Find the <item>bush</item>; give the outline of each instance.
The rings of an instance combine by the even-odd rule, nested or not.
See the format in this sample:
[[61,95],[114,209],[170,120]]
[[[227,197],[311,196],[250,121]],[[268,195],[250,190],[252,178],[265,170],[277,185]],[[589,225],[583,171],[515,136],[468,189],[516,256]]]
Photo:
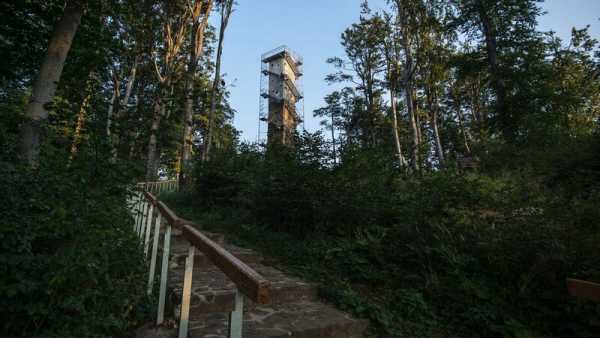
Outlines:
[[[566,294],[565,279],[573,276],[600,281],[600,257],[596,254],[600,243],[600,230],[594,221],[600,218],[597,156],[598,144],[594,141],[563,150],[571,155],[536,160],[516,168],[495,166],[486,173],[459,173],[451,170],[425,172],[420,175],[409,175],[392,166],[393,161],[379,149],[344,148],[341,166],[332,167],[319,135],[303,134],[296,142],[298,151],[275,149],[265,154],[248,145],[214,157],[212,162],[198,166],[196,196],[189,198],[211,216],[216,213],[226,220],[210,216],[210,223],[226,224],[226,230],[283,259],[299,272],[313,274],[327,286],[325,295],[340,305],[372,320],[378,336],[429,336],[442,333],[452,336],[593,336],[589,318],[599,311],[592,306],[577,306]],[[500,159],[485,159],[490,163],[502,163]],[[284,233],[287,240],[278,239],[277,233]]]
[[123,336],[144,318],[148,304],[145,294],[146,271],[140,247],[132,230],[132,224],[125,205],[127,194],[127,179],[118,168],[98,159],[96,154],[79,153],[79,158],[69,165],[66,154],[49,148],[44,150],[46,155],[37,171],[15,165],[8,152],[0,162],[0,194],[4,197],[0,213],[0,315],[3,319],[1,335],[5,337],[108,337]]

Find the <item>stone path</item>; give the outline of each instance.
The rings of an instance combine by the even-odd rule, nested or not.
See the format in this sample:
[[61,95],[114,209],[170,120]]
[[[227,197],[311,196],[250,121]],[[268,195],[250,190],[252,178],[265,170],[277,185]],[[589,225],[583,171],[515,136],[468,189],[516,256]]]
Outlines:
[[[215,234],[206,234],[239,259],[246,263],[271,282],[270,305],[257,305],[246,299],[244,305],[243,337],[254,338],[288,337],[307,338],[362,338],[368,324],[368,320],[358,320],[328,304],[321,302],[318,298],[317,285],[290,276],[270,266],[268,261],[254,251],[238,247],[225,242],[223,236]],[[234,309],[234,284],[202,254],[195,251],[190,317],[189,336],[195,338],[227,338],[228,313]],[[170,292],[168,297],[171,305],[172,315],[178,315],[183,283],[184,268],[189,244],[174,230],[172,240],[168,283]]]

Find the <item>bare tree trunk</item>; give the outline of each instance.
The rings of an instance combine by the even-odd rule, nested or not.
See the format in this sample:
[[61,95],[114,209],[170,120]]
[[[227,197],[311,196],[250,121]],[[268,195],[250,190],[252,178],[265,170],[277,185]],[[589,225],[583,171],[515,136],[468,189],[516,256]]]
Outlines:
[[163,100],[163,93],[159,92],[155,100],[154,108],[153,119],[150,131],[150,135],[148,145],[146,163],[146,180],[151,181],[155,179],[157,174],[157,162],[156,160],[158,155],[157,152],[157,135],[161,120],[165,113],[166,106]]
[[438,123],[439,114],[437,109],[434,109],[432,119],[435,139],[438,158],[441,167],[444,167],[445,163],[445,158],[443,148],[441,141],[441,138]]
[[414,111],[417,129],[417,137],[419,145],[423,144],[422,126],[420,108],[417,99],[416,91],[413,86],[413,97]]
[[219,35],[219,40],[216,59],[215,76],[212,89],[211,102],[208,118],[208,129],[206,137],[205,137],[202,157],[203,163],[209,159],[211,150],[215,116],[217,102],[221,100],[220,89],[221,76],[220,72],[221,64],[221,60],[223,49],[223,43],[227,26],[232,12],[233,0],[225,0],[221,8],[221,23]]
[[413,146],[412,153],[413,169],[418,172],[420,167],[419,158],[419,133],[416,116],[415,115],[414,108],[412,100],[412,95],[411,91],[407,87],[405,95],[407,108],[408,110],[411,122],[411,126],[413,133]]
[[419,139],[420,130],[418,126],[418,122],[415,109],[416,106],[413,97],[415,91],[413,82],[414,76],[414,69],[411,33],[409,29],[409,20],[408,15],[406,12],[405,3],[401,0],[396,0],[397,12],[399,24],[401,28],[401,32],[402,36],[401,41],[402,48],[404,51],[405,58],[404,67],[404,77],[403,81],[404,87],[406,104],[410,120],[413,133],[413,142],[412,156],[413,168],[416,172],[420,171],[420,167],[419,150],[420,146]]
[[85,123],[85,118],[87,106],[89,105],[89,101],[91,98],[91,91],[85,97],[81,105],[77,116],[77,120],[72,143],[70,151],[70,155],[69,160],[72,160],[76,154],[78,150],[79,145],[81,141],[81,134],[83,127]]
[[399,163],[399,165],[402,169],[405,165],[406,161],[402,152],[402,148],[400,139],[399,134],[398,122],[397,113],[397,101],[395,93],[395,89],[390,89],[390,99],[391,103],[392,115],[393,121],[392,119],[393,127],[392,125],[394,139],[395,143],[396,153]]
[[[386,58],[388,85],[390,94],[390,98],[392,119],[392,130],[395,144],[396,156],[398,159],[399,167],[402,168],[405,166],[405,160],[403,154],[399,135],[397,111],[396,87],[398,78],[397,70],[397,66],[399,62],[398,49],[394,40],[384,45],[384,49]],[[392,39],[396,39],[397,38],[396,34],[392,34]]]
[[431,119],[434,135],[436,147],[436,152],[438,156],[438,159],[441,167],[444,167],[445,162],[445,158],[438,124],[439,114],[439,104],[437,98],[436,90],[432,85],[427,85],[426,89],[427,101],[429,110],[431,113]]
[[333,158],[334,166],[337,165],[336,143],[335,138],[335,117],[334,110],[332,110],[331,117],[331,130],[332,144]]
[[413,168],[417,173],[420,169],[419,150],[419,129],[417,123],[417,118],[414,110],[413,99],[411,89],[412,85],[407,84],[405,91],[405,98],[410,120],[413,133],[412,138],[413,142],[412,157],[413,164]]
[[111,129],[113,117],[114,107],[119,104],[120,88],[120,81],[118,76],[115,71],[113,74],[113,92],[107,113],[106,133],[107,139],[112,149],[113,147],[111,136]]
[[139,63],[139,57],[136,56],[134,63],[132,66],[129,78],[127,83],[126,88],[125,94],[120,104],[124,109],[119,110],[120,113],[125,112],[129,102],[135,81],[136,80],[138,61]]
[[501,130],[505,137],[510,141],[514,140],[515,134],[515,121],[509,114],[506,108],[506,90],[505,85],[500,76],[498,67],[497,44],[496,29],[482,0],[478,0],[479,13],[481,21],[483,34],[485,38],[486,49],[488,62],[492,78],[492,85],[496,93],[496,107],[498,116],[501,123]]
[[128,81],[126,85],[125,94],[123,98],[120,102],[117,101],[119,107],[116,118],[118,124],[117,128],[119,132],[115,133],[113,139],[109,139],[111,147],[111,161],[114,162],[116,161],[118,154],[117,148],[120,144],[121,135],[119,134],[123,131],[118,127],[128,109],[128,105],[136,78],[137,73],[137,69],[139,58],[137,55],[132,66]]
[[469,155],[471,151],[469,144],[470,135],[466,129],[464,115],[462,111],[460,102],[455,98],[455,103],[457,111],[457,113],[459,121],[459,126],[463,135],[463,140],[465,148],[465,149]]
[[190,56],[186,79],[186,98],[185,107],[184,130],[180,163],[179,168],[180,183],[184,186],[188,183],[187,171],[190,165],[192,148],[193,119],[194,103],[195,99],[194,94],[194,81],[196,77],[196,72],[198,61],[203,51],[205,32],[212,9],[213,0],[207,0],[204,17],[201,22],[197,21],[202,11],[202,5],[206,2],[203,0],[199,0],[196,4],[198,13],[194,13],[193,18],[194,22],[192,30],[192,43],[190,46]]
[[84,5],[83,1],[72,0],[67,2],[63,15],[56,25],[53,32],[44,61],[34,83],[31,98],[26,110],[27,122],[23,124],[21,131],[20,142],[20,153],[23,161],[24,161],[34,168],[39,164],[39,154],[41,126],[48,119],[48,106],[53,100],[62,72],[67,55],[71,47],[73,39],[75,35],[84,13]]
[[[129,147],[128,160],[132,160],[134,157],[137,141],[140,135],[139,128],[139,123],[137,129],[130,128],[128,132],[129,138]],[[142,98],[144,92],[145,86],[145,82],[143,77],[137,90],[137,96],[135,106],[135,110],[131,110],[136,112],[136,119],[141,120],[139,117],[140,115],[140,102]],[[128,118],[129,122],[131,119],[131,115]]]

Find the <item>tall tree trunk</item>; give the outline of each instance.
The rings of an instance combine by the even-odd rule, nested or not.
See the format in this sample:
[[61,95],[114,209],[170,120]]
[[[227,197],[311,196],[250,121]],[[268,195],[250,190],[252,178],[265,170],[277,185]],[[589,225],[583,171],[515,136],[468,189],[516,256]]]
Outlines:
[[471,152],[471,151],[469,143],[470,135],[466,129],[464,115],[462,111],[460,101],[456,98],[454,99],[455,103],[459,122],[459,126],[463,135],[463,140],[465,149],[468,154],[472,153]]
[[82,131],[85,121],[86,110],[89,104],[89,100],[91,99],[91,92],[88,92],[85,97],[81,105],[78,113],[77,118],[76,126],[74,132],[73,140],[70,151],[70,156],[69,158],[71,161],[76,154],[78,150],[79,145],[81,141],[81,135]]
[[333,158],[334,166],[337,165],[336,143],[335,138],[335,116],[334,111],[332,108],[331,119],[331,130],[332,144]]
[[146,174],[145,176],[147,181],[152,181],[156,178],[157,172],[157,162],[156,160],[158,156],[157,151],[157,134],[160,126],[161,120],[165,113],[166,106],[163,100],[164,97],[162,92],[159,91],[155,100],[153,116],[153,119],[150,131],[150,137],[149,137],[146,162]]
[[420,149],[419,137],[420,131],[415,109],[416,106],[413,100],[413,96],[415,92],[413,80],[414,78],[414,69],[411,33],[409,27],[409,19],[405,4],[403,0],[396,0],[398,20],[400,27],[400,31],[402,36],[401,41],[401,45],[404,52],[405,59],[404,66],[404,78],[403,80],[406,104],[410,120],[413,133],[412,155],[413,169],[418,173],[420,170],[419,147]]
[[205,13],[202,21],[198,21],[198,17],[202,11],[202,5],[206,2],[203,0],[197,0],[201,2],[197,3],[199,13],[194,16],[194,22],[192,30],[192,43],[190,46],[190,54],[188,67],[186,77],[186,97],[185,108],[184,131],[179,169],[180,173],[180,183],[184,186],[188,184],[187,170],[190,166],[192,147],[193,121],[194,103],[195,99],[194,94],[194,82],[196,78],[196,73],[197,65],[203,51],[205,32],[212,9],[213,0],[207,0],[206,3]]
[[122,115],[128,109],[126,109],[128,105],[136,78],[137,74],[137,68],[139,61],[139,56],[136,56],[136,57],[132,66],[129,78],[126,87],[125,94],[120,104],[123,109],[120,109],[119,112]]
[[412,95],[411,91],[408,86],[405,90],[405,96],[406,104],[409,115],[411,126],[413,132],[412,143],[412,156],[413,168],[417,173],[420,167],[419,156],[419,132],[413,104],[412,99]]
[[496,93],[496,106],[497,114],[500,124],[501,131],[505,137],[509,142],[514,140],[515,136],[516,122],[507,109],[506,104],[506,89],[504,83],[501,78],[499,72],[497,50],[497,34],[495,26],[491,19],[486,6],[483,0],[478,0],[478,6],[486,48],[488,64],[489,65],[492,78],[492,85]]
[[436,90],[431,84],[427,84],[426,91],[428,108],[431,114],[431,119],[434,135],[436,147],[436,151],[441,168],[444,167],[445,162],[445,158],[438,124],[439,114],[439,105]]
[[392,119],[393,127],[392,125],[394,139],[395,143],[396,152],[396,156],[398,160],[400,168],[404,168],[406,161],[402,152],[402,148],[399,134],[399,130],[397,112],[397,101],[395,93],[395,89],[391,88],[390,91],[390,97],[392,113]]
[[390,99],[392,119],[392,130],[394,139],[394,143],[399,166],[400,168],[404,168],[406,161],[402,152],[402,147],[400,139],[397,106],[397,96],[398,72],[399,58],[398,31],[398,26],[392,28],[391,40],[390,40],[384,45],[384,49],[386,60],[388,84],[390,95]]
[[416,88],[415,90],[413,86],[413,92],[412,90],[413,97],[414,111],[417,129],[417,138],[419,145],[423,144],[422,127],[421,114],[416,92]]
[[432,119],[433,126],[437,153],[439,162],[441,167],[443,168],[445,164],[445,159],[443,147],[441,142],[441,138],[438,123],[439,116],[438,111],[437,109],[434,109]]
[[31,98],[26,110],[27,122],[23,124],[21,131],[20,142],[20,153],[23,161],[34,167],[38,165],[39,161],[39,155],[41,127],[47,119],[49,110],[48,106],[53,100],[62,72],[67,55],[71,47],[73,39],[75,35],[84,13],[84,1],[70,0],[67,3],[62,17],[55,26],[43,63],[34,83]]
[[215,75],[212,88],[211,103],[208,118],[208,130],[204,142],[202,158],[203,162],[208,160],[210,157],[210,150],[211,152],[213,133],[216,107],[217,103],[221,99],[220,92],[220,88],[221,76],[220,72],[221,64],[221,60],[223,49],[223,43],[227,26],[232,12],[233,0],[225,0],[222,5],[221,12],[221,24],[220,28],[215,70]]
[[[139,131],[141,123],[141,119],[139,116],[141,115],[140,108],[140,102],[144,93],[145,86],[145,82],[143,76],[137,90],[135,105],[134,110],[131,110],[131,112],[136,111],[135,118],[138,123],[135,124],[137,128],[129,128],[127,134],[129,137],[129,146],[128,159],[131,160],[133,159],[136,151],[136,146],[140,133]],[[128,122],[131,122],[133,116],[129,115],[128,118]],[[119,142],[122,142],[121,138]]]
[[111,98],[107,112],[106,133],[107,139],[112,149],[113,146],[111,138],[111,130],[113,118],[113,114],[116,106],[118,106],[119,102],[120,90],[120,80],[115,70],[113,73],[113,94]]
[[133,63],[127,84],[126,85],[125,94],[123,98],[119,103],[119,108],[117,112],[116,120],[118,124],[117,129],[118,132],[114,134],[113,140],[111,140],[111,161],[115,162],[118,156],[118,151],[117,149],[120,145],[123,131],[122,130],[120,124],[128,110],[128,106],[136,78],[137,72],[137,68],[139,60],[139,56],[136,56]]

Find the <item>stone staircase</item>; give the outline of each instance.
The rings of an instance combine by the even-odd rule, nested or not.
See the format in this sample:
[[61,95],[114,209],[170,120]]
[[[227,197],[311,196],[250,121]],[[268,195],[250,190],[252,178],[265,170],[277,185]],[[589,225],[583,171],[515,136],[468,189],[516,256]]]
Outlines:
[[[369,321],[356,319],[319,300],[317,285],[300,280],[270,266],[271,262],[255,252],[226,243],[223,235],[204,233],[210,238],[271,282],[269,306],[256,304],[247,299],[244,304],[243,337],[254,338],[289,337],[312,338],[362,338]],[[201,253],[197,250],[195,255],[190,314],[189,337],[198,338],[226,338],[228,330],[228,313],[234,309],[235,299],[235,286],[224,273],[215,266]],[[183,286],[185,262],[188,251],[189,243],[175,229],[172,234],[169,276],[168,279],[169,301],[173,317],[178,314]]]

